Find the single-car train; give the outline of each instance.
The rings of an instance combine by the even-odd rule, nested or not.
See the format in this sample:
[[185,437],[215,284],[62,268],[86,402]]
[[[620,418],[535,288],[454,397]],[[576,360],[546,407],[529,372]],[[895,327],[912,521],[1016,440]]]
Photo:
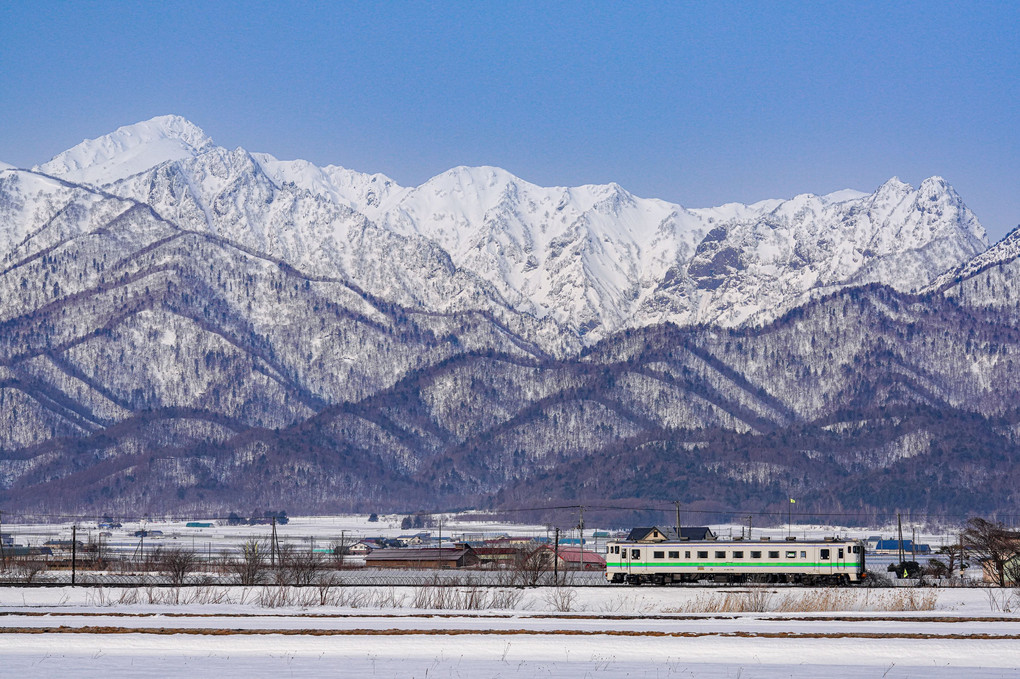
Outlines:
[[865,555],[863,542],[855,539],[828,538],[817,540],[800,540],[792,538],[777,542],[765,538],[758,540],[674,540],[654,542],[627,540],[607,542],[606,577],[610,583],[653,584],[690,583],[702,581],[719,582],[753,582],[819,584],[843,584],[860,583],[865,576]]

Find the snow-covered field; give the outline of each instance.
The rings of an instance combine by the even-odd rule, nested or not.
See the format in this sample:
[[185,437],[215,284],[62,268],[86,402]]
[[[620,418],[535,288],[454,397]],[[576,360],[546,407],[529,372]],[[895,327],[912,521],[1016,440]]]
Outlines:
[[[512,589],[348,586],[330,588],[226,587],[178,588],[0,588],[0,678],[69,675],[89,677],[199,676],[506,677],[1011,677],[1020,675],[1020,593],[1012,590],[891,588],[881,589],[602,587]],[[188,529],[182,521],[148,521],[115,529],[109,543],[134,550],[134,529],[162,530],[162,536],[146,538],[146,545],[192,544],[197,552],[222,553],[252,537],[267,538],[270,526],[224,526]],[[398,515],[371,522],[365,517],[301,517],[277,528],[282,542],[325,545],[338,538],[401,535]],[[546,535],[547,528],[443,517],[443,536]],[[21,544],[70,537],[70,525],[4,525]],[[890,531],[794,526],[797,537],[890,535]],[[917,537],[936,548],[953,537],[926,533]],[[755,529],[755,533],[781,539],[785,529]],[[741,526],[715,527],[719,535],[740,534]],[[99,527],[78,525],[81,534]]]
[[[358,588],[362,598],[347,606],[290,605],[270,608],[260,589],[182,590],[180,601],[220,599],[221,603],[152,604],[143,590],[131,605],[121,590],[0,588],[0,677],[53,676],[233,676],[486,677],[1014,677],[1020,670],[1020,615],[1010,612],[1020,606],[1020,596],[1009,590],[953,589],[929,590],[816,590],[796,588],[618,588],[519,591],[509,608],[470,610],[423,608],[422,588]],[[763,612],[730,614],[721,610],[738,599],[756,604]]]

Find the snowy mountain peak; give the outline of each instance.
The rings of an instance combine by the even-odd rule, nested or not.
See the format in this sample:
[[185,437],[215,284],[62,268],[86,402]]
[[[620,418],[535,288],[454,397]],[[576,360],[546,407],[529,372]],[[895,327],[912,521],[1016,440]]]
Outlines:
[[74,182],[97,185],[109,184],[166,162],[192,157],[214,148],[213,141],[196,125],[181,116],[165,115],[131,125],[124,126],[109,134],[84,141],[34,169]]
[[882,184],[876,191],[874,195],[878,197],[904,196],[913,191],[913,187],[909,184],[899,179],[899,177],[894,176]]

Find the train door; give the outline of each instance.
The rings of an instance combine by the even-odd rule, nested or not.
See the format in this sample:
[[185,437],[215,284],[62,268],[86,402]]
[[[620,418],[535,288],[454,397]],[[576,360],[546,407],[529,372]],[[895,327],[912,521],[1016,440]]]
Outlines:
[[827,543],[822,546],[818,549],[819,563],[819,571],[823,574],[831,575],[834,571],[836,565],[835,561],[836,557],[834,545]]
[[847,560],[848,545],[840,545],[836,547],[836,567],[839,573],[845,572]]
[[631,546],[625,544],[618,546],[621,552],[620,557],[621,569],[629,575],[632,570],[632,550]]

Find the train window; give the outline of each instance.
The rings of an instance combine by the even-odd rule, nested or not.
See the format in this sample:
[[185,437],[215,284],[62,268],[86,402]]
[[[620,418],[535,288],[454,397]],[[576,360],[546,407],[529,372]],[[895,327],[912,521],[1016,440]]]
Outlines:
[[724,551],[716,551],[715,554],[715,558],[718,559],[725,559],[726,557],[726,552]]
[[750,554],[752,559],[758,559],[762,558],[762,552],[760,551],[751,551]]
[[844,550],[843,548],[839,548],[838,551],[838,559],[843,559],[844,557]]
[[769,551],[768,554],[768,558],[773,559],[778,559],[779,557],[780,552],[778,551]]
[[797,554],[796,551],[792,550],[788,550],[785,555],[787,559],[792,559],[796,558]]
[[707,559],[708,557],[708,551],[698,551],[696,556],[700,559]]
[[802,559],[806,559],[807,557],[806,551],[801,551],[800,554],[800,558]]
[[634,558],[640,558],[640,550],[638,549],[632,549],[631,552],[631,557]]
[[688,559],[691,557],[691,552],[689,551],[685,551],[685,558]]
[[734,551],[733,554],[733,558],[736,559],[743,559],[744,557],[744,552],[742,551]]
[[679,557],[679,551],[670,551],[669,554],[669,558],[674,559],[678,559]]
[[829,560],[830,558],[830,549],[821,549],[820,552],[820,559],[825,560]]
[[653,554],[653,558],[657,559],[661,559],[665,558],[665,552],[663,551],[654,551]]

